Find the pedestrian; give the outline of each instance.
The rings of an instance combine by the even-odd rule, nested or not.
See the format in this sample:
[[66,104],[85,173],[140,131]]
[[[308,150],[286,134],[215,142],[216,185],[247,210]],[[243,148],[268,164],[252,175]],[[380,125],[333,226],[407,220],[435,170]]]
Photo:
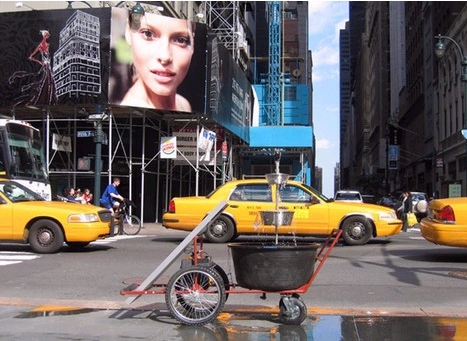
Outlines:
[[65,193],[66,201],[71,202],[78,203],[82,203],[82,200],[76,197],[75,190],[73,187],[68,187],[65,189]]
[[401,207],[402,207],[402,213],[403,226],[402,231],[406,232],[409,226],[408,220],[408,216],[413,210],[413,205],[411,197],[411,193],[408,191],[404,191],[403,195],[404,197]]
[[121,105],[133,106],[187,112],[191,112],[191,105],[187,99],[177,93],[178,86],[182,83],[188,72],[194,51],[194,35],[195,23],[188,20],[173,18],[153,13],[146,12],[139,23],[128,19],[125,37],[131,48],[133,59],[134,81],[122,100]]
[[82,192],[81,192],[80,188],[76,187],[78,188],[75,188],[75,198],[79,200],[81,203],[85,203]]
[[113,177],[113,182],[108,185],[104,191],[100,199],[101,206],[102,206],[108,209],[112,210],[113,214],[117,212],[120,205],[120,202],[124,200],[123,196],[120,195],[117,188],[120,184],[120,178],[116,177],[114,179]]
[[84,189],[83,198],[86,204],[92,204],[93,196],[93,194],[91,193],[89,188],[86,188]]

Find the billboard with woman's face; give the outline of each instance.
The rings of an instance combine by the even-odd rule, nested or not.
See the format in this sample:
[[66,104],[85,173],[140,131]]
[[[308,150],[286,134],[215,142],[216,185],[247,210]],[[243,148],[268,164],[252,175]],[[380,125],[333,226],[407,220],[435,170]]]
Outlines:
[[223,47],[211,32],[208,37],[207,25],[147,12],[139,21],[132,20],[128,8],[107,8],[50,10],[4,13],[0,13],[0,32],[2,36],[0,62],[2,69],[0,76],[0,108],[11,110],[24,106],[47,107],[58,106],[73,107],[87,104],[145,108],[158,111],[162,114],[180,112],[206,115],[247,141],[253,99],[251,86],[245,76],[235,63],[230,52]]
[[111,42],[112,56],[112,70],[109,97],[111,103],[128,106],[175,111],[204,113],[206,80],[206,26],[187,20],[168,17],[154,13],[147,13],[138,21],[132,20],[127,10],[115,8],[112,15],[112,38]]
[[206,29],[204,25],[151,13],[145,14],[138,25],[130,20],[129,10],[122,8],[97,8],[99,9],[37,11],[6,13],[0,14],[0,31],[4,38],[1,43],[4,51],[0,58],[3,71],[0,76],[1,106],[23,106],[94,104],[112,104],[166,110],[204,113],[206,69]]

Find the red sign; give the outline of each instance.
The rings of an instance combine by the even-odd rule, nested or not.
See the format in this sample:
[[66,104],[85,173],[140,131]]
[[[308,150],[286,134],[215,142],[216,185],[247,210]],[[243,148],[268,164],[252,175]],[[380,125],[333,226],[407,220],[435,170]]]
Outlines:
[[227,160],[228,146],[226,141],[225,140],[222,144],[222,157],[223,161],[226,161]]

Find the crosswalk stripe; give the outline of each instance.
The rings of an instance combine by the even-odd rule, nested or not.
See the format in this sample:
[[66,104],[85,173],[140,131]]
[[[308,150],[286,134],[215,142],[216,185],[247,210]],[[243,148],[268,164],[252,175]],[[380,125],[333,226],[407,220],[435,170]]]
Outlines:
[[0,260],[6,260],[4,259],[13,260],[28,260],[33,259],[39,257],[38,255],[32,253],[22,252],[14,252],[0,251]]
[[0,261],[0,266],[4,266],[9,265],[21,263],[23,261]]
[[[32,260],[38,258],[42,257],[42,255],[29,252],[18,252],[4,251],[0,251],[0,266],[5,266],[9,265],[18,264],[24,261]],[[144,235],[116,235],[116,236],[92,242],[91,244],[108,244],[119,240],[136,238],[145,237]]]
[[0,260],[19,260],[17,261],[29,260],[34,259],[39,257],[34,255],[29,256],[23,255],[4,255],[0,254]]
[[0,266],[4,266],[9,265],[21,263],[21,262],[38,258],[42,257],[41,256],[33,253],[27,252],[18,252],[4,251],[0,251]]
[[92,242],[92,244],[107,244],[116,241],[125,239],[129,239],[145,237],[144,235],[117,235],[113,237],[109,237],[105,239],[95,240],[97,241]]

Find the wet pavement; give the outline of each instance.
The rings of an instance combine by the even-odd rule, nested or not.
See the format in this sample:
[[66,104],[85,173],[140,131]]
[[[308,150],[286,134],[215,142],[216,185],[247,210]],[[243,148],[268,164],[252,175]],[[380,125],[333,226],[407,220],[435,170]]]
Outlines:
[[[0,299],[0,324],[2,328],[0,340],[100,340],[138,340],[177,341],[297,341],[305,340],[334,341],[420,341],[456,341],[467,340],[467,307],[454,310],[442,308],[425,311],[416,308],[397,311],[366,311],[362,308],[336,310],[309,306],[307,319],[300,325],[283,325],[279,319],[277,307],[227,304],[214,322],[201,326],[183,326],[171,316],[164,301],[130,308],[122,302],[86,301],[61,301],[51,302],[46,306],[44,302],[36,301],[9,300],[10,304]],[[154,226],[145,226],[143,233],[152,234]]]
[[0,322],[2,326],[1,340],[25,339],[32,340],[117,340],[129,339],[179,341],[264,341],[299,341],[303,340],[356,341],[410,341],[415,340],[452,341],[467,340],[467,318],[415,316],[318,315],[309,315],[301,325],[282,325],[274,309],[255,309],[251,307],[228,307],[218,317],[216,321],[203,326],[184,326],[175,321],[160,303],[158,306],[144,309],[97,309],[50,306],[37,307],[30,309],[18,306],[10,307],[0,306]]

